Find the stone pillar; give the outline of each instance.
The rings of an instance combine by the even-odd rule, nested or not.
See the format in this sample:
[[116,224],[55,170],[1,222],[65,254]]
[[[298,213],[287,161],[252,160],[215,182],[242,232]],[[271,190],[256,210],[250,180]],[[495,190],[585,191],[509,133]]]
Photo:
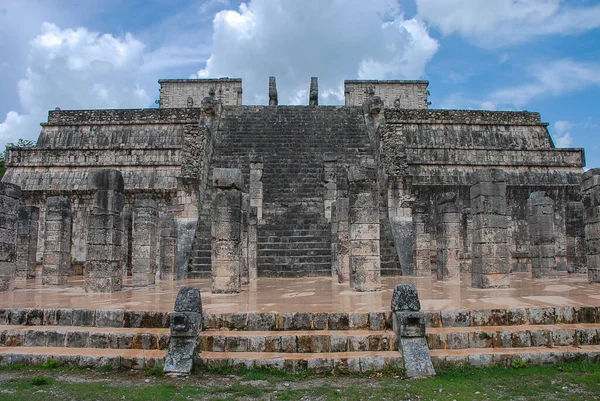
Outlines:
[[473,216],[471,208],[466,208],[463,210],[462,225],[463,229],[462,242],[462,261],[461,272],[471,272],[472,256],[473,228]]
[[88,219],[87,252],[84,274],[85,292],[116,292],[121,290],[123,285],[122,278],[122,226],[121,213],[125,202],[124,189],[124,181],[120,171],[112,169],[92,170],[89,175],[89,187],[95,190],[93,207]]
[[324,200],[324,215],[328,222],[332,222],[332,213],[331,208],[337,197],[336,169],[336,165],[337,161],[335,158],[327,158],[324,162],[324,185],[325,189]]
[[165,359],[164,372],[168,374],[181,375],[187,375],[191,372],[200,353],[200,333],[202,329],[202,306],[200,289],[186,286],[181,288],[175,301],[174,312],[170,313],[169,317],[170,321],[170,338],[168,352]]
[[528,221],[530,244],[530,250],[532,269],[532,278],[538,278],[552,276],[556,274],[557,267],[555,258],[556,246],[555,241],[554,208],[554,204],[553,200],[545,195],[545,191],[531,193],[527,202]]
[[461,215],[456,204],[456,193],[452,192],[439,194],[436,198],[436,220],[437,268],[437,279],[441,281],[453,281],[460,280],[460,260],[459,256],[460,242]]
[[583,273],[587,274],[587,268],[585,254],[584,209],[583,203],[579,201],[567,202],[565,210],[566,216],[565,220],[566,226],[567,248],[567,257],[568,273]]
[[278,95],[276,85],[276,79],[274,76],[270,76],[269,79],[269,106],[277,106],[278,104]]
[[18,221],[17,254],[16,277],[20,279],[34,278],[36,273],[35,269],[39,226],[39,208],[34,206],[19,205],[18,214]]
[[336,249],[337,255],[337,269],[336,271],[338,283],[350,282],[350,241],[349,202],[349,198],[338,198],[336,201],[336,225],[337,233],[336,237],[337,241]]
[[136,196],[133,214],[133,229],[132,236],[133,240],[132,259],[132,284],[136,286],[147,286],[155,283],[157,251],[157,224],[158,216],[156,200],[149,194],[140,194]]
[[45,237],[43,257],[42,280],[42,285],[65,285],[71,272],[71,255],[70,257],[71,243],[72,217],[71,202],[67,197],[57,196],[47,198],[45,221]]
[[263,186],[262,179],[263,169],[263,165],[262,158],[258,157],[254,157],[250,162],[250,182],[249,186],[250,198],[250,206],[256,208],[256,214],[258,222],[262,222]]
[[510,264],[509,257],[506,191],[505,172],[501,169],[483,169],[475,172],[472,177],[473,183],[470,189],[471,208],[473,215],[473,250],[472,273],[472,286],[479,288],[504,288],[509,287]]
[[317,106],[318,104],[318,78],[316,77],[311,77],[310,89],[309,94],[309,106]]
[[161,280],[167,280],[171,281],[177,279],[178,253],[178,231],[176,222],[173,213],[166,213],[161,216],[160,223],[160,236],[159,259],[159,275]]
[[248,259],[249,255],[248,251],[249,241],[249,218],[250,198],[250,194],[242,192],[241,224],[240,243],[241,262],[240,269],[240,273],[241,285],[248,285],[250,280],[249,273],[249,268]]
[[133,250],[132,235],[132,220],[133,216],[132,211],[128,209],[129,210],[125,210],[121,213],[122,229],[122,235],[121,252],[122,256],[123,278],[124,279],[131,275],[132,263],[132,254]]
[[352,166],[348,171],[349,190],[350,253],[350,284],[352,289],[359,291],[375,291],[380,289],[381,283],[380,258],[380,238],[377,172],[376,168]]
[[585,236],[588,279],[590,283],[600,282],[600,169],[596,168],[589,170],[582,175],[581,192],[584,209]]
[[431,275],[430,251],[431,243],[431,235],[428,226],[429,217],[428,208],[428,202],[414,202],[412,211],[413,233],[413,244],[415,276],[428,277]]
[[398,350],[402,352],[402,357],[407,377],[411,378],[435,376],[435,371],[432,363],[428,346],[426,339],[426,326],[424,313],[420,311],[420,302],[418,296],[417,289],[414,284],[398,284],[394,289],[391,305],[393,324],[393,329],[395,334]]
[[213,168],[213,182],[215,189],[215,195],[212,212],[212,253],[211,257],[212,293],[233,293],[242,291],[240,278],[241,268],[241,205],[242,201],[241,190],[243,186],[243,178],[240,169]]
[[0,182],[0,291],[6,291],[14,289],[14,282],[17,270],[17,237],[18,223],[19,205],[21,194],[21,187],[10,183]]
[[332,279],[336,281],[338,280],[338,272],[339,268],[338,259],[338,252],[337,248],[338,246],[337,229],[338,225],[337,220],[337,209],[336,202],[333,202],[331,206],[331,261],[331,267]]
[[258,242],[257,229],[257,208],[251,206],[249,211],[248,232],[248,270],[249,280],[252,281],[257,279],[257,246]]

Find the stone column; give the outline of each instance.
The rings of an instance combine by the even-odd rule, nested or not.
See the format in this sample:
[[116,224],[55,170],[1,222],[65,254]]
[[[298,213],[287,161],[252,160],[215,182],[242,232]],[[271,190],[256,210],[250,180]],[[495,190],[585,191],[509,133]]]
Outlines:
[[10,183],[0,182],[0,291],[6,291],[14,289],[14,282],[17,270],[17,235],[18,223],[19,205],[21,194],[21,187]]
[[461,272],[471,272],[472,254],[473,226],[473,216],[471,208],[466,208],[463,210],[462,223],[463,230],[462,241],[462,261]]
[[131,275],[132,263],[133,242],[132,235],[132,222],[133,216],[132,211],[128,209],[129,210],[125,210],[121,213],[122,229],[122,235],[121,252],[122,256],[123,278],[124,279]]
[[338,283],[350,282],[350,241],[349,202],[349,198],[338,198],[336,201],[336,214],[337,236],[336,234],[337,244],[336,248],[337,256],[337,271],[336,269]]
[[277,106],[278,104],[278,95],[276,85],[276,79],[274,76],[270,76],[269,79],[269,106]]
[[250,200],[250,206],[256,208],[257,221],[261,223],[262,219],[263,188],[262,178],[263,170],[263,163],[261,157],[254,157],[250,162],[250,182],[249,186]]
[[311,80],[309,94],[309,106],[317,106],[318,104],[318,78],[316,77],[311,77]]
[[584,215],[585,231],[586,255],[588,275],[588,279],[590,283],[600,282],[600,169],[596,168],[589,170],[582,175],[581,189],[582,199],[585,211]]
[[249,214],[248,231],[248,270],[249,280],[252,281],[257,279],[257,245],[258,241],[257,230],[257,208],[251,206]]
[[132,235],[133,239],[132,260],[132,284],[136,286],[147,286],[155,283],[157,247],[157,224],[158,216],[156,200],[149,194],[138,194],[135,199],[135,204],[133,212],[133,230]]
[[380,289],[381,285],[380,256],[380,238],[377,172],[376,168],[352,166],[348,171],[349,190],[349,211],[350,233],[350,282],[351,288],[357,291],[375,291]]
[[479,288],[504,288],[509,287],[510,264],[509,257],[506,191],[505,172],[501,169],[483,169],[475,172],[472,177],[473,183],[470,189],[471,207],[473,215],[473,250],[472,273],[472,286]]
[[567,257],[568,273],[583,273],[587,274],[587,268],[585,254],[584,209],[583,203],[579,201],[567,202],[565,210],[566,216]]
[[65,285],[71,272],[71,255],[70,257],[71,243],[72,217],[71,202],[67,197],[57,196],[47,198],[45,221],[45,237],[43,257],[42,280],[42,285]]
[[212,293],[233,293],[242,291],[240,278],[241,268],[241,205],[242,201],[241,190],[243,186],[242,172],[238,169],[213,168],[213,182],[215,189],[215,195],[212,212],[212,253],[211,257]]
[[176,222],[173,213],[164,213],[160,220],[160,236],[159,259],[159,263],[160,279],[171,281],[177,279],[178,253],[178,231]]
[[437,279],[441,281],[455,281],[460,280],[460,260],[459,256],[460,244],[460,237],[461,215],[456,204],[456,193],[452,192],[439,194],[436,198],[436,234],[437,256],[436,260],[437,266]]
[[545,191],[531,193],[528,199],[527,204],[530,245],[530,251],[532,267],[532,278],[538,278],[552,276],[556,274],[557,267],[555,258],[556,246],[555,242],[554,209],[554,204],[553,200],[545,195]]
[[431,235],[428,228],[428,202],[420,201],[422,202],[414,202],[412,211],[413,233],[413,244],[415,276],[428,277],[431,275],[430,251],[431,243]]
[[327,221],[331,222],[332,216],[331,208],[337,197],[336,169],[336,164],[337,160],[334,158],[327,158],[324,162],[324,185],[325,189],[324,200],[324,215]]
[[242,192],[241,224],[240,241],[240,259],[241,257],[240,273],[241,285],[246,285],[250,282],[249,273],[249,268],[248,259],[249,255],[248,251],[249,241],[249,218],[250,198],[250,194]]
[[34,206],[19,205],[18,214],[18,221],[17,254],[16,277],[20,279],[34,278],[36,273],[35,269],[39,226],[39,208]]
[[84,274],[85,292],[116,292],[122,290],[122,227],[121,213],[125,202],[124,189],[124,181],[120,171],[112,169],[92,170],[89,175],[89,187],[95,190],[93,207],[88,219],[87,252]]
[[337,209],[336,202],[331,203],[331,268],[332,277],[336,282],[338,279],[338,272],[339,268],[338,259],[338,246],[337,229],[338,225],[337,220]]

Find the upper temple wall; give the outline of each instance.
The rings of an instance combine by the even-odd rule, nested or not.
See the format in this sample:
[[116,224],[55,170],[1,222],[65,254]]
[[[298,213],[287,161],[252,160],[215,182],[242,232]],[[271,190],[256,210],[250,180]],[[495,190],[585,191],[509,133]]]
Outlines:
[[425,81],[374,80],[345,80],[344,84],[345,106],[362,106],[364,102],[374,96],[378,96],[383,100],[385,108],[404,109],[427,109],[429,104],[428,101],[428,93],[427,89],[429,82]]
[[171,79],[159,80],[160,88],[160,99],[158,102],[160,108],[181,108],[192,107],[196,108],[200,107],[203,99],[208,96],[211,89],[215,90],[215,97],[222,105],[231,106],[238,106],[242,105],[242,80],[238,78],[222,78],[218,79]]

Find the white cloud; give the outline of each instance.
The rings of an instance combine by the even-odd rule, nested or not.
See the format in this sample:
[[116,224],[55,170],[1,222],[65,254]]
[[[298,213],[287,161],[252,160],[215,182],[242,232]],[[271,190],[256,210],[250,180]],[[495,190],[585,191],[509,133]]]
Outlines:
[[244,79],[244,103],[267,103],[267,77],[274,74],[277,78],[280,103],[308,103],[307,91],[311,76],[319,76],[320,102],[324,104],[340,103],[344,100],[340,85],[344,79],[416,79],[424,76],[424,67],[437,51],[439,44],[429,36],[426,26],[416,19],[406,19],[394,0],[382,0],[371,3],[366,8],[363,0],[331,1],[314,0],[298,2],[283,2],[275,0],[253,0],[241,4],[238,10],[223,10],[216,15],[213,21],[213,49],[204,69],[198,71],[193,77],[216,77],[221,76],[240,77]]
[[563,59],[547,63],[534,65],[529,68],[529,74],[531,82],[524,84],[510,87],[499,90],[491,94],[490,100],[496,104],[509,105],[519,108],[524,106],[534,99],[540,97],[549,95],[556,96],[581,90],[589,86],[600,86],[599,63],[585,63],[567,59]]
[[570,148],[573,144],[573,139],[571,134],[571,130],[574,126],[574,124],[568,121],[564,120],[559,120],[554,123],[554,132],[552,136],[555,146],[561,148]]
[[30,42],[28,65],[25,78],[18,82],[18,91],[23,113],[9,112],[4,122],[0,124],[0,141],[15,141],[19,138],[36,139],[39,132],[39,123],[45,119],[47,110],[57,107],[64,109],[91,108],[113,108],[146,107],[150,105],[151,100],[142,84],[137,82],[142,63],[144,45],[130,34],[119,37],[91,32],[84,28],[70,29],[62,29],[52,23],[43,23],[40,34]]
[[596,4],[589,6],[573,6],[573,2],[558,0],[416,0],[418,11],[418,16],[437,28],[445,35],[457,33],[480,46],[487,47],[496,47],[520,43],[545,35],[569,35],[600,27],[600,5]]

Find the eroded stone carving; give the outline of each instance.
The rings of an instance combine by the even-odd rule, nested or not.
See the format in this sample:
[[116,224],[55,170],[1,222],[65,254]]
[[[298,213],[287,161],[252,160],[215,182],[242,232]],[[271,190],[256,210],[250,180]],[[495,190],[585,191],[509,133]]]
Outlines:
[[527,202],[529,231],[530,237],[530,249],[532,268],[532,274],[533,278],[538,278],[552,276],[556,274],[557,266],[555,256],[555,246],[554,203],[552,199],[546,196],[545,191],[539,191],[531,194]]
[[45,222],[46,226],[43,258],[42,279],[42,284],[47,285],[65,285],[71,272],[71,257],[70,253],[71,247],[72,215],[71,203],[68,197],[56,196],[47,198]]
[[437,269],[437,278],[441,281],[455,281],[460,279],[460,262],[459,257],[460,239],[459,235],[460,231],[461,217],[456,202],[456,194],[453,192],[439,194],[436,199],[436,219]]
[[136,286],[146,286],[155,283],[155,278],[157,267],[156,261],[157,251],[157,239],[158,235],[157,224],[158,217],[157,202],[150,194],[140,194],[136,196],[133,214],[133,233],[132,284]]
[[0,291],[5,291],[13,289],[17,266],[16,267],[17,255],[17,239],[18,217],[19,205],[21,194],[21,187],[10,183],[0,182],[0,279]]
[[18,228],[17,251],[17,266],[16,277],[22,279],[31,278],[35,278],[36,257],[38,237],[39,219],[39,208],[34,206],[20,205],[18,215]]
[[159,264],[160,278],[162,280],[173,280],[177,278],[178,254],[178,234],[177,225],[173,213],[164,213],[160,220],[160,231]]
[[593,283],[600,282],[600,169],[597,168],[589,170],[583,174],[581,185],[582,200],[585,210],[584,218],[585,224],[586,260],[587,260],[588,278],[589,282]]
[[311,77],[311,81],[309,95],[309,106],[317,106],[318,104],[318,78],[316,77]]
[[195,361],[199,354],[200,334],[202,327],[202,306],[200,290],[197,288],[186,286],[180,289],[175,302],[174,312],[170,314],[170,339],[168,352],[165,361],[164,372],[168,374],[177,375],[185,375],[190,374],[195,364]]
[[278,104],[278,95],[276,85],[276,79],[274,76],[270,76],[269,79],[269,105],[272,106],[277,106]]

